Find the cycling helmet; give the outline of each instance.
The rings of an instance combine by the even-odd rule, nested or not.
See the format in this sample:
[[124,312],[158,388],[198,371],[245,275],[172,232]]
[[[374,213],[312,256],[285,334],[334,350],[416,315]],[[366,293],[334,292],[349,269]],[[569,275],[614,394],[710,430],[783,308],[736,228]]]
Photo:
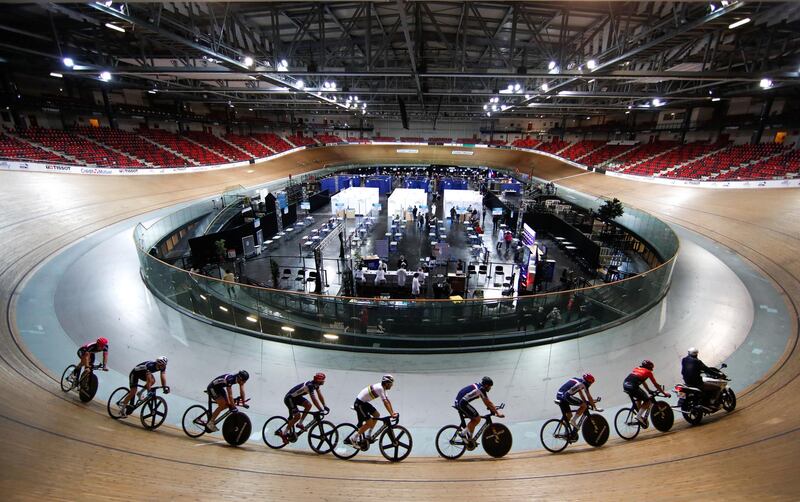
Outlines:
[[649,370],[653,370],[654,368],[654,363],[650,360],[646,359],[642,361],[640,366]]
[[326,379],[326,375],[323,372],[319,372],[314,375],[313,381],[316,383],[320,384],[324,383]]
[[246,382],[249,378],[249,373],[245,370],[241,370],[237,373],[237,377],[239,378],[244,382]]
[[162,367],[166,367],[168,362],[168,360],[166,356],[161,356],[156,359],[156,363],[161,365]]
[[583,374],[582,378],[587,384],[591,384],[595,382],[595,377],[590,373],[585,373],[587,374]]
[[108,344],[108,339],[104,337],[100,337],[96,340],[96,344],[101,347],[106,347]]
[[485,375],[482,379],[481,383],[483,387],[489,386],[493,386],[493,381],[490,377],[486,376]]
[[394,382],[394,377],[390,374],[384,374],[381,381],[382,383],[386,383],[393,384]]
[[688,355],[693,356],[697,356],[699,352],[697,348],[693,347],[690,347],[688,350]]

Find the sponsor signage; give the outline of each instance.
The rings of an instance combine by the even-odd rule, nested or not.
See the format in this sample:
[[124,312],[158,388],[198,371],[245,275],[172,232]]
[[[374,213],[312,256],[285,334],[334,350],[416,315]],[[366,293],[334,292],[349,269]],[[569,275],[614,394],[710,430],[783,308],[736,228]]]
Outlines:
[[400,149],[397,149],[396,151],[397,153],[406,154],[414,154],[419,153],[419,150],[417,149],[409,149],[404,148]]
[[453,155],[468,155],[470,156],[474,154],[474,151],[470,150],[454,150],[450,152]]

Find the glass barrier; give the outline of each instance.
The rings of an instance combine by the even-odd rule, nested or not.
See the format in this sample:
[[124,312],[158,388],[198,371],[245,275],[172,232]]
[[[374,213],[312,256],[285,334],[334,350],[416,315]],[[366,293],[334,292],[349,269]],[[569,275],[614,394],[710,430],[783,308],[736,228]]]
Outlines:
[[[149,227],[137,226],[135,236],[144,279],[152,292],[169,305],[222,326],[262,338],[313,346],[361,351],[422,353],[471,351],[522,347],[582,336],[625,322],[649,309],[665,295],[668,289],[678,247],[678,238],[666,224],[646,213],[630,208],[617,222],[646,240],[666,258],[666,262],[647,272],[616,282],[572,290],[525,296],[486,299],[442,300],[420,299],[396,300],[334,296],[312,293],[315,283],[292,277],[285,283],[287,290],[225,282],[220,279],[192,273],[162,262],[146,251],[178,226],[210,210],[210,202],[204,201],[179,210]],[[559,186],[559,195],[587,209],[596,209],[603,201]],[[286,179],[266,184],[269,189],[278,189]],[[342,168],[338,167],[314,172],[317,177]]]

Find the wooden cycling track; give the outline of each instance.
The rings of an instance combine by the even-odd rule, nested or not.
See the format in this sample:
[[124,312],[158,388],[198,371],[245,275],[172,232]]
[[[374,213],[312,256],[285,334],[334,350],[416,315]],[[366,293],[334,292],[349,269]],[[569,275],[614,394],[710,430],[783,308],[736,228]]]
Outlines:
[[[194,174],[112,177],[0,171],[0,243],[0,307],[6,320],[0,327],[0,439],[0,493],[7,499],[151,498],[157,489],[159,498],[345,499],[373,495],[404,499],[498,498],[502,499],[655,498],[796,498],[800,490],[795,461],[800,457],[800,406],[794,400],[800,388],[800,356],[797,349],[797,306],[800,301],[800,191],[789,189],[720,190],[664,186],[588,173],[553,159],[526,152],[476,149],[474,156],[452,156],[449,148],[418,146],[419,154],[398,154],[394,146],[354,145],[307,150],[255,166]],[[487,457],[451,462],[436,458],[411,458],[398,465],[364,459],[347,462],[301,453],[274,452],[253,444],[236,450],[211,441],[188,440],[181,431],[165,427],[154,433],[108,419],[103,402],[84,406],[60,392],[56,377],[38,364],[14,332],[14,295],[22,280],[49,256],[82,237],[118,221],[176,203],[221,193],[227,185],[248,185],[345,162],[408,162],[516,167],[589,194],[619,197],[622,201],[709,236],[750,260],[784,292],[790,312],[794,312],[793,334],[782,358],[763,379],[741,393],[738,408],[732,415],[713,417],[700,427],[687,428],[678,417],[675,430],[667,434],[643,433],[638,440],[624,444],[613,435],[606,447],[593,450],[580,442],[557,456],[541,451],[514,454],[499,461]]]

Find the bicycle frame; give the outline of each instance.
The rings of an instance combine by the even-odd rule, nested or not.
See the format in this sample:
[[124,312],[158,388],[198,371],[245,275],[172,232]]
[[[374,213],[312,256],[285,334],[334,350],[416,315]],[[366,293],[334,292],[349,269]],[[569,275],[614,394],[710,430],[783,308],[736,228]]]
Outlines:
[[[296,431],[296,424],[291,427],[292,433],[298,438],[302,436],[306,432],[310,430],[322,421],[322,417],[326,416],[328,414],[320,411],[309,411],[309,415],[312,415],[313,419],[298,433]],[[287,418],[287,423],[291,417],[291,416]]]
[[[132,411],[134,411],[144,404],[152,399],[151,397],[147,397],[143,399],[139,399],[138,392],[134,391],[134,403],[128,403],[128,405],[132,406]],[[155,396],[155,392],[159,389],[163,389],[163,386],[154,386],[150,388],[152,390]],[[137,384],[136,388],[139,389],[146,388],[146,386]]]
[[[231,409],[229,406],[221,415],[216,418],[215,423],[221,423],[227,416],[231,414]],[[215,403],[210,394],[208,394],[208,401],[207,412],[210,417],[213,412],[213,406]],[[234,398],[234,404],[242,403],[241,396],[237,396],[239,397]],[[245,404],[249,399],[243,403],[241,404]]]

